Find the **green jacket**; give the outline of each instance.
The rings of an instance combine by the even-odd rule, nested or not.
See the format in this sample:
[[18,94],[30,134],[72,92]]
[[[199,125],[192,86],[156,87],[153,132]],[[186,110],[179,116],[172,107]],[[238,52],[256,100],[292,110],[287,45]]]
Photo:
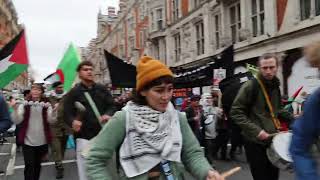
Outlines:
[[53,107],[56,103],[60,102],[58,106],[57,112],[58,110],[57,117],[57,121],[53,124],[51,126],[52,133],[54,137],[58,137],[65,136],[69,134],[72,134],[72,131],[70,127],[65,123],[63,113],[64,113],[63,102],[64,98],[60,99],[58,99],[55,97],[49,97],[49,101],[50,101]]
[[[238,94],[233,103],[230,113],[232,121],[239,125],[242,130],[242,133],[245,139],[249,141],[261,144],[268,144],[264,141],[260,141],[257,137],[261,130],[264,130],[268,133],[276,133],[277,131],[274,125],[264,96],[259,84],[255,78],[245,83],[241,88],[238,93]],[[278,86],[273,88],[269,92],[275,115],[277,116],[282,113],[281,106],[281,96],[280,91]]]
[[[123,110],[116,113],[112,118],[103,128],[103,129],[95,139],[94,144],[89,152],[89,156],[87,160],[87,174],[90,180],[112,180],[112,174],[115,174],[110,169],[112,168],[107,168],[107,161],[112,159],[114,151],[116,151],[121,145],[124,139],[126,134],[125,120],[125,111]],[[171,162],[171,167],[173,175],[177,179],[182,179],[183,169],[184,171],[183,164],[196,179],[205,180],[208,172],[212,168],[204,156],[204,154],[198,142],[192,132],[185,117],[179,112],[181,133],[182,133],[183,145],[181,154],[181,158],[183,163]],[[148,174],[146,173],[130,179],[131,180],[148,180]],[[129,179],[125,175],[121,167],[119,170],[119,175],[121,180]],[[160,180],[165,180],[165,176],[161,174]]]

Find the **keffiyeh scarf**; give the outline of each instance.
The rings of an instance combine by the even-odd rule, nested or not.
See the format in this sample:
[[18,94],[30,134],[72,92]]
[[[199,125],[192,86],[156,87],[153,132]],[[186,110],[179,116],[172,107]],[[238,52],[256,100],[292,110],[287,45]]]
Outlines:
[[126,112],[126,136],[120,148],[120,162],[124,170],[127,177],[134,177],[147,172],[164,160],[180,162],[181,160],[182,138],[178,114],[178,113],[170,102],[168,106],[166,112],[162,113],[153,109],[148,106],[141,106],[129,101],[127,105],[124,109]]

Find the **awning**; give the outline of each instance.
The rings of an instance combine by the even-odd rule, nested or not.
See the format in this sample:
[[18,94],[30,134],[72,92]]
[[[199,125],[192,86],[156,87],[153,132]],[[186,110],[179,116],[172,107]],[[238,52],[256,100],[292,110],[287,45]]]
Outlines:
[[195,61],[195,66],[192,66],[192,64],[189,64],[187,69],[184,65],[177,67],[173,67],[171,68],[175,75],[175,88],[187,88],[198,87],[209,86],[213,84],[213,70],[221,68],[226,69],[226,73],[227,77],[231,76],[233,75],[234,67],[233,62],[234,52],[233,45],[221,52],[219,56],[220,58],[217,56],[213,56],[200,63],[196,62]]

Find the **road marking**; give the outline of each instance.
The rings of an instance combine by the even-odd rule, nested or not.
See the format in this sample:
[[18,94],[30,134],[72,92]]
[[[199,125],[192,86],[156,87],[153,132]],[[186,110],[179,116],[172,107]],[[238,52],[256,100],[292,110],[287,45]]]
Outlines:
[[[44,162],[46,163],[41,163],[42,166],[48,166],[55,165],[55,162]],[[73,163],[77,161],[75,160],[65,160],[61,162],[64,164]],[[20,166],[15,166],[14,168],[15,170],[20,169],[24,169],[25,167],[25,165],[18,165]]]

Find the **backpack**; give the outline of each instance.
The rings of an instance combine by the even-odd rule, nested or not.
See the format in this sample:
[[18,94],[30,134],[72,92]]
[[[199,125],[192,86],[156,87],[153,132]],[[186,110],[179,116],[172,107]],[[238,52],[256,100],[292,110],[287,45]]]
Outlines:
[[[252,79],[256,81],[256,82],[252,88],[252,96],[255,97],[256,97],[258,93],[257,88],[259,86],[258,82],[254,79],[253,75],[249,72],[245,72],[247,73],[239,73],[235,75],[229,77],[220,82],[219,87],[222,93],[222,97],[221,101],[224,112],[228,115],[231,109],[233,102],[235,99],[240,89],[244,83]],[[251,98],[254,99],[256,98]]]

